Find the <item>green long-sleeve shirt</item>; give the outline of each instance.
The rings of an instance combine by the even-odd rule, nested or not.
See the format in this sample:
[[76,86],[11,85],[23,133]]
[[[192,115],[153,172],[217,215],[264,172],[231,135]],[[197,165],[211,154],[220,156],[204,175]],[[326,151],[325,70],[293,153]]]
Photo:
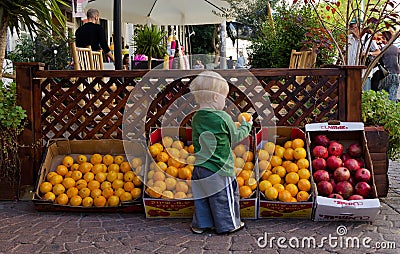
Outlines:
[[231,144],[241,141],[249,135],[251,129],[251,125],[245,121],[237,128],[231,117],[226,112],[207,108],[198,110],[194,115],[192,121],[192,137],[194,148],[196,155],[196,165],[206,168],[225,176],[235,176],[233,155],[232,153]]

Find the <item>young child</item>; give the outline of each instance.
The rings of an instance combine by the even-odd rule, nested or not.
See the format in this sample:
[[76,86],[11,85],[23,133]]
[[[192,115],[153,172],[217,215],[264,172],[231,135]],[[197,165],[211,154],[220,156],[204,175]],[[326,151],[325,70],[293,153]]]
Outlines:
[[248,122],[242,121],[241,125],[237,128],[231,117],[223,110],[229,89],[227,81],[217,73],[212,71],[204,71],[197,76],[191,83],[190,88],[199,107],[192,119],[192,137],[194,148],[196,155],[196,163],[192,175],[192,188],[195,209],[193,217],[191,229],[193,233],[200,234],[210,229],[214,228],[217,234],[222,234],[235,232],[243,228],[244,224],[240,219],[239,195],[238,186],[235,175],[233,154],[231,148],[231,143],[235,143],[240,141],[249,135],[252,124],[252,119]]

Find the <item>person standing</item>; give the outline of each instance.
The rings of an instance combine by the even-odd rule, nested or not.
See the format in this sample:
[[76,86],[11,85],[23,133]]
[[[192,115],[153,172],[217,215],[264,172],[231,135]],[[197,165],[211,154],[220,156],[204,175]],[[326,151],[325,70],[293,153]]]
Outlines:
[[229,56],[229,59],[227,61],[227,68],[229,69],[233,69],[234,62],[233,61],[232,56]]
[[240,51],[239,54],[239,56],[237,60],[235,68],[237,69],[241,69],[245,68],[246,62],[246,58],[244,56],[242,51]]
[[[380,81],[379,85],[379,89],[387,91],[389,94],[389,99],[396,102],[397,97],[397,93],[399,86],[400,80],[399,82],[399,77],[400,71],[398,62],[399,50],[395,45],[391,44],[384,53],[382,57],[382,61],[384,65],[389,72],[389,74],[385,78]],[[392,39],[392,33],[389,31],[383,31],[382,34],[385,44]]]
[[194,114],[192,120],[192,137],[196,159],[195,166],[192,175],[192,191],[194,199],[194,213],[191,227],[191,231],[196,234],[201,234],[214,228],[217,234],[232,233],[244,228],[244,224],[240,218],[239,193],[239,187],[236,178],[234,167],[234,160],[231,147],[231,143],[239,142],[248,136],[251,130],[252,123],[252,119],[247,123],[244,119],[238,129],[231,117],[223,109],[225,106],[225,101],[229,91],[229,87],[227,81],[220,75],[213,71],[204,71],[197,76],[192,82],[190,86],[191,91],[199,108]]
[[108,45],[107,42],[104,30],[100,24],[100,19],[99,10],[91,8],[87,11],[87,16],[88,22],[87,22],[76,30],[75,34],[76,40],[76,47],[86,47],[90,45],[93,51],[97,51],[102,49],[106,55],[110,58],[112,62],[114,62],[114,58]]

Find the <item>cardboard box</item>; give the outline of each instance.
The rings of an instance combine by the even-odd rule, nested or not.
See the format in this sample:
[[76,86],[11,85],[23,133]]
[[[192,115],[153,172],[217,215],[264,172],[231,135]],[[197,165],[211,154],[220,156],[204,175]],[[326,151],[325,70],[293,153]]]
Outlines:
[[363,123],[355,122],[337,122],[335,123],[321,123],[307,124],[306,126],[307,142],[310,149],[313,147],[312,141],[315,136],[319,134],[325,134],[331,140],[336,140],[343,144],[344,148],[353,143],[358,142],[362,145],[364,154],[363,156],[365,167],[371,171],[371,198],[360,200],[347,200],[335,199],[319,196],[317,190],[313,217],[314,221],[373,221],[380,208],[380,204],[377,195],[376,187],[374,179],[374,174],[373,167],[366,140]]
[[[143,199],[146,217],[147,218],[192,218],[194,210],[194,201],[192,198],[182,199],[172,199],[152,198],[144,191]],[[175,140],[179,138],[182,141],[187,145],[192,144],[192,132],[191,128],[185,128],[169,127],[160,129],[158,128],[152,130],[149,136],[149,143],[150,145],[161,141],[163,136],[170,136]],[[240,199],[241,217],[244,219],[257,219],[257,193],[255,190],[253,194],[250,198],[244,199]],[[254,148],[253,139],[250,134],[248,138],[240,143],[250,146],[250,150]],[[150,158],[150,163],[153,161]],[[144,182],[147,182],[146,177]]]
[[127,202],[122,202],[118,207],[92,207],[74,206],[55,204],[48,200],[41,199],[41,195],[39,189],[40,184],[44,181],[48,173],[55,170],[55,169],[61,162],[64,156],[68,155],[72,156],[75,160],[78,155],[87,155],[88,160],[92,154],[97,153],[104,155],[109,154],[114,156],[119,155],[123,155],[129,162],[133,157],[138,157],[142,158],[144,164],[143,169],[147,162],[147,154],[140,142],[132,141],[126,141],[109,139],[101,140],[75,140],[59,139],[50,141],[45,151],[45,152],[39,173],[37,182],[35,187],[35,191],[33,201],[36,210],[41,211],[60,211],[83,212],[140,212],[144,211],[141,197],[135,200]]
[[[312,185],[310,196],[307,201],[297,202],[291,202],[271,201],[266,199],[263,193],[259,192],[259,207],[258,218],[290,218],[311,219],[312,213],[314,194],[313,183]],[[265,142],[270,141],[276,144],[283,146],[286,141],[292,140],[298,138],[305,140],[305,134],[301,129],[294,127],[290,127],[278,126],[276,127],[263,128],[256,133],[256,141],[257,149],[261,148],[261,147]],[[258,169],[258,162],[257,167]]]

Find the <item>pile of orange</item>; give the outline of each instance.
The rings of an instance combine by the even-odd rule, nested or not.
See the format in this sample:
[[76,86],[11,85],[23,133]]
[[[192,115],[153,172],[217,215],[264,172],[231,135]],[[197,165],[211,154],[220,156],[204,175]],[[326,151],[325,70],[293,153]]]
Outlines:
[[89,157],[85,155],[78,155],[75,160],[71,155],[64,156],[61,164],[57,166],[55,170],[48,173],[45,180],[40,184],[39,189],[43,199],[50,200],[57,204],[64,205],[90,207],[119,206],[121,202],[134,200],[140,197],[142,192],[142,182],[141,173],[144,159],[140,158],[133,158],[130,164],[123,156],[119,155],[113,156],[109,154],[106,155],[94,154]]
[[234,159],[234,165],[236,173],[236,178],[238,183],[239,189],[239,193],[241,198],[249,198],[253,193],[257,187],[257,182],[254,170],[254,156],[253,152],[249,150],[247,146],[243,144],[239,144],[234,147],[233,151]]
[[155,198],[178,199],[192,198],[191,185],[190,181],[194,167],[194,163],[196,159],[194,155],[194,146],[185,144],[181,141],[165,135],[160,142],[152,144],[148,148],[153,160],[150,164],[149,170],[146,174],[146,193],[151,197]]
[[274,201],[277,200],[284,202],[298,202],[308,200],[311,190],[311,184],[310,180],[311,174],[309,170],[310,163],[307,159],[307,153],[304,144],[304,139],[297,138],[286,142],[282,145],[278,145],[271,142],[266,142],[257,152],[258,163],[260,172],[259,189],[264,195],[266,199]]

